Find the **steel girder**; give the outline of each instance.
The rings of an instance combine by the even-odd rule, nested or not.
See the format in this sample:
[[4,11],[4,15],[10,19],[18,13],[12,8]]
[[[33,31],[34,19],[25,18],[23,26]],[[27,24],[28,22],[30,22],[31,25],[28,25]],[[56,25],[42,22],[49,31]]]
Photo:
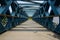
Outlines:
[[[0,11],[0,33],[4,32],[3,32],[8,30],[20,24],[21,23],[27,20],[28,17],[24,11],[22,11],[22,13],[24,13],[24,14],[21,14],[21,12],[20,11],[21,9],[19,9],[20,7],[18,5],[15,1],[9,0],[7,1],[7,0],[1,0],[0,3],[1,4],[0,9],[1,11]],[[11,6],[12,7],[12,13],[10,13],[10,11],[9,11],[9,6]],[[24,16],[24,17],[21,17],[21,16]],[[5,2],[6,4],[4,4]],[[25,17],[27,17],[26,19]],[[22,9],[23,10],[23,9]]]
[[[33,17],[33,20],[44,26],[44,27],[48,28],[50,30],[58,34],[60,34],[60,23],[57,25],[55,23],[53,23],[53,17],[55,17],[57,16],[60,17],[60,12],[58,11],[58,8],[60,10],[59,8],[60,8],[59,6],[60,5],[60,2],[58,2],[59,0],[53,0],[52,2],[51,0],[48,0],[48,5],[43,5],[43,7],[45,7],[45,9],[43,11],[40,9],[40,11],[42,11],[42,12],[39,12],[39,13],[36,12]],[[48,10],[50,5],[52,9],[51,10],[50,14],[48,13]],[[40,15],[40,17],[39,18],[35,16],[37,16]],[[60,18],[59,18],[59,22],[60,22]],[[41,14],[43,14],[41,15]],[[46,15],[48,15],[46,16]],[[42,16],[43,15],[43,16]]]

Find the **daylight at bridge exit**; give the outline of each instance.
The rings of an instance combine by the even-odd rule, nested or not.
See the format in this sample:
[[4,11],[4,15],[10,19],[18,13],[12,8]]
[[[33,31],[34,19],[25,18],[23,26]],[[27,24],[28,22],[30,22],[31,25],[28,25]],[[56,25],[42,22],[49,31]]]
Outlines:
[[60,0],[0,0],[0,40],[60,40]]

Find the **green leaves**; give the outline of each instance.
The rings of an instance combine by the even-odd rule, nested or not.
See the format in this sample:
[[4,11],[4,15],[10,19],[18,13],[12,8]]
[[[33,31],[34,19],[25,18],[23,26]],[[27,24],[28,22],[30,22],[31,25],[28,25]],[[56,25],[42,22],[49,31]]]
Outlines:
[[2,18],[2,22],[1,22],[3,26],[6,26],[7,22],[7,20],[8,20],[6,16]]

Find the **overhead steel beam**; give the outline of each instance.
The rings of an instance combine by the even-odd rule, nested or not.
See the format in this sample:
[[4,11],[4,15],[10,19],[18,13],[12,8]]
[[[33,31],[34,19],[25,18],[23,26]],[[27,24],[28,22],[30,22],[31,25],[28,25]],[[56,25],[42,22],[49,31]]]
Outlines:
[[38,4],[17,4],[20,5],[40,5]]
[[[43,3],[34,2],[33,0],[13,0],[15,1],[19,1],[30,2],[36,4],[43,5],[45,3],[41,4]],[[42,1],[48,1],[46,0],[39,0]],[[34,0],[36,1],[38,0]]]
[[49,1],[47,0],[12,0],[15,1]]

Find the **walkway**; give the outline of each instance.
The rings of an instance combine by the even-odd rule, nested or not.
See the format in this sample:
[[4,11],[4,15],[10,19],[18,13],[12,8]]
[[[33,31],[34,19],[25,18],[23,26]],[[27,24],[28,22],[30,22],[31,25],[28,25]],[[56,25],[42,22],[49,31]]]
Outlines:
[[16,27],[12,29],[7,32],[3,33],[5,34],[0,35],[0,40],[59,40],[59,37],[52,32],[48,30],[42,26],[35,22],[31,20],[29,20],[25,22],[20,25],[19,25]]

